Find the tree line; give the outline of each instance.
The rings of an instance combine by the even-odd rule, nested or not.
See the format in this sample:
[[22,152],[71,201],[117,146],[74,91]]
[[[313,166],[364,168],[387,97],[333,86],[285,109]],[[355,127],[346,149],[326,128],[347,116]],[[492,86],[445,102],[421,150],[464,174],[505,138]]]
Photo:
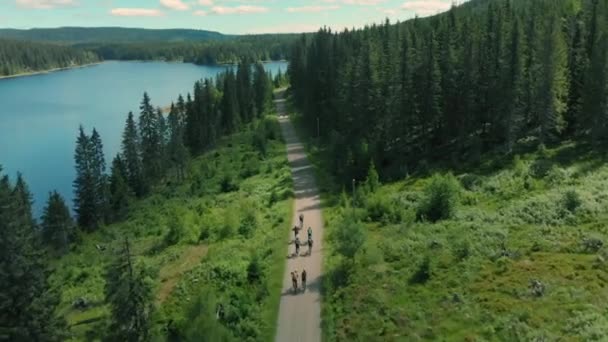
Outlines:
[[[108,41],[76,43],[69,45],[72,33],[79,40],[82,32],[73,33],[69,30],[63,33],[44,35],[45,31],[35,32],[10,30],[6,32],[0,30],[0,36],[35,37],[30,39],[44,39],[45,42],[25,41],[0,38],[0,76],[8,76],[21,73],[41,71],[76,66],[106,60],[153,60],[176,61],[205,65],[216,64],[237,64],[243,60],[258,61],[283,60],[288,59],[290,48],[297,36],[289,34],[237,36],[227,36],[209,33],[206,40],[193,41],[194,37],[202,35],[205,31],[193,31],[185,30],[186,32],[168,30],[154,40],[150,40],[150,32],[143,30],[146,39],[138,41],[139,31],[129,32],[125,42],[117,38],[118,33],[112,32],[106,34],[117,39]],[[182,41],[160,41],[161,39],[174,36],[193,37]],[[46,42],[49,36],[59,40]],[[104,37],[103,30],[98,36]]]
[[[64,199],[55,191],[50,194],[39,225],[32,215],[32,195],[20,174],[13,185],[5,174],[0,180],[0,252],[2,256],[0,263],[0,339],[59,341],[66,337],[66,323],[55,316],[54,310],[59,301],[58,294],[48,291],[48,255],[62,254],[68,251],[71,244],[78,243],[78,236],[98,229],[103,225],[125,220],[135,199],[148,196],[160,182],[181,183],[186,176],[186,167],[190,157],[199,155],[213,147],[220,137],[237,132],[269,110],[272,102],[273,79],[260,63],[255,64],[245,61],[240,63],[236,71],[231,69],[213,79],[207,79],[196,82],[192,94],[187,94],[185,99],[180,95],[166,117],[160,108],[153,107],[150,97],[144,92],[138,117],[128,112],[123,133],[121,151],[113,160],[108,174],[100,135],[94,127],[89,135],[81,125],[79,129],[74,155],[76,175],[73,185],[75,220],[71,216]],[[153,291],[145,280],[147,269],[135,261],[126,238],[120,251],[107,270],[106,295],[112,310],[112,335],[120,339],[146,340],[150,332]],[[278,77],[273,81],[280,82]]]
[[109,60],[157,60],[180,61],[198,64],[212,64],[237,63],[243,59],[258,61],[283,60],[287,59],[290,48],[297,36],[293,35],[253,35],[249,36],[234,37],[217,40],[212,40],[197,42],[166,42],[162,43],[154,42],[106,43],[91,43],[78,45],[94,52],[104,59]]
[[93,52],[71,47],[50,44],[29,42],[0,39],[0,76],[8,76],[21,73],[33,72],[74,66],[97,62],[100,60],[98,55]]
[[567,139],[592,142],[597,149],[606,142],[608,125],[608,0],[503,0],[489,1],[473,0],[461,6],[451,8],[447,13],[424,19],[416,18],[403,23],[368,26],[364,29],[337,33],[322,29],[312,37],[302,36],[292,48],[289,73],[294,102],[301,109],[306,127],[316,135],[319,121],[321,139],[328,145],[336,174],[344,179],[364,178],[371,161],[377,165],[381,175],[386,178],[400,177],[431,162],[447,162],[456,165],[464,161],[478,161],[482,153],[499,150],[509,155],[523,138],[541,144],[551,144]]

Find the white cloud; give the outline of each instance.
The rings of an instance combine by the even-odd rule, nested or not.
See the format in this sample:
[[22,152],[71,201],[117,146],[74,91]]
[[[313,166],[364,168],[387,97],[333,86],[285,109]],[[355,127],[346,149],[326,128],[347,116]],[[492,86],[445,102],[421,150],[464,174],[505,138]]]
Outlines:
[[402,9],[407,10],[414,12],[419,15],[430,15],[445,11],[450,9],[451,5],[451,1],[431,0],[418,0],[414,1],[409,1],[404,3],[401,7]]
[[323,12],[327,11],[336,10],[340,8],[339,6],[335,5],[332,5],[328,6],[312,6],[294,7],[290,7],[286,9],[287,12],[294,13],[308,13]]
[[206,11],[202,10],[197,10],[192,13],[196,16],[206,16],[208,13]]
[[63,7],[76,5],[76,0],[16,0],[16,3],[19,7],[37,9],[50,9],[58,7]]
[[241,14],[267,13],[269,9],[265,7],[245,5],[233,7],[215,6],[210,9],[212,14],[220,15]]
[[169,9],[182,11],[190,9],[189,8],[189,6],[180,0],[160,0],[160,4],[164,7]]
[[157,9],[135,8],[114,8],[109,12],[114,16],[131,16],[138,17],[136,16],[147,17],[158,17],[164,15],[161,11]]
[[213,0],[198,0],[198,3],[203,6],[213,6],[214,3]]
[[381,12],[388,16],[393,16],[397,14],[399,12],[395,9],[382,9]]
[[323,0],[324,2],[329,3],[342,3],[348,5],[357,5],[368,6],[377,5],[386,1],[387,0]]
[[315,24],[293,23],[295,24],[289,24],[276,26],[262,27],[252,29],[247,32],[249,34],[258,34],[281,33],[303,33],[316,32],[323,27],[329,28],[334,32],[339,32],[349,27],[337,25],[326,26]]

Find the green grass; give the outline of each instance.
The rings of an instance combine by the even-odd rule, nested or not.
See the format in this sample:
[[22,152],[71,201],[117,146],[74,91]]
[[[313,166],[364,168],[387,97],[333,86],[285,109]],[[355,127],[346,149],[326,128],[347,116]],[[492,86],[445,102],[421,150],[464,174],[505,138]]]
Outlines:
[[[307,145],[309,156],[315,165],[323,196],[326,237],[324,260],[323,336],[325,341],[603,341],[608,337],[608,169],[602,157],[589,152],[588,146],[566,143],[541,152],[525,148],[519,157],[486,156],[478,166],[465,166],[451,170],[459,181],[459,193],[453,217],[435,223],[416,220],[416,211],[425,200],[425,192],[433,174],[416,175],[383,186],[374,193],[365,193],[355,208],[350,208],[324,166],[327,158],[312,138]],[[342,217],[353,214],[365,223],[367,240],[352,262],[346,262],[336,251],[335,230]],[[536,296],[531,285],[534,279],[544,284],[544,294]],[[597,250],[589,244],[590,239],[600,240],[605,244]],[[566,198],[580,198],[580,202],[568,207]],[[422,269],[431,275],[428,279],[418,277]],[[428,269],[423,266],[428,259]]]
[[[273,138],[267,143],[265,156],[252,144],[254,130],[233,135],[222,140],[215,149],[191,161],[186,182],[182,184],[165,184],[154,189],[153,195],[136,203],[125,222],[106,226],[91,234],[83,234],[67,255],[53,262],[54,270],[50,279],[52,288],[62,293],[58,313],[67,319],[73,341],[89,341],[101,339],[109,323],[109,309],[104,299],[105,269],[125,237],[129,237],[135,257],[151,268],[156,275],[151,281],[155,284],[156,308],[153,327],[156,336],[162,339],[171,320],[179,326],[188,320],[185,315],[192,302],[203,292],[212,292],[219,302],[223,303],[230,318],[224,323],[237,340],[267,341],[273,338],[281,291],[285,255],[287,250],[286,240],[293,207],[293,188],[284,144],[278,137],[278,122],[270,118]],[[247,266],[255,253],[259,256],[264,276],[259,284],[249,284],[247,280]],[[171,222],[179,221],[179,242],[171,246],[164,244]],[[83,310],[74,308],[72,303],[79,298],[85,298],[90,306]],[[221,191],[227,174],[231,175],[232,192]],[[254,222],[248,230],[243,228],[244,217],[253,217]],[[106,250],[98,251],[97,244]],[[202,231],[206,238],[200,241]]]

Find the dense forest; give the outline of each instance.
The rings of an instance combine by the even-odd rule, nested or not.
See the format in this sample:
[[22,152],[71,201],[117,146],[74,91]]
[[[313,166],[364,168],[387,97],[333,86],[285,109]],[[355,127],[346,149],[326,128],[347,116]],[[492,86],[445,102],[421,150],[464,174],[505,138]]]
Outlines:
[[228,35],[207,31],[179,29],[159,30],[116,28],[59,28],[57,29],[43,29],[21,30],[6,29],[0,30],[0,76],[4,76],[81,65],[102,60],[153,60],[176,61],[199,64],[237,64],[244,59],[258,61],[283,60],[287,59],[291,47],[298,35],[288,34],[247,35],[240,36]]
[[0,29],[0,37],[11,39],[69,44],[92,43],[131,43],[154,42],[185,42],[190,41],[197,42],[209,40],[219,40],[231,38],[231,36],[211,31],[188,29],[149,29],[133,28],[111,27],[61,27],[59,28],[35,28],[27,30],[11,29]]
[[288,54],[293,43],[298,35],[285,35],[254,35],[233,37],[229,39],[215,40],[200,42],[158,42],[128,43],[124,44],[118,43],[98,43],[80,44],[76,46],[96,52],[101,58],[108,60],[160,60],[181,61],[190,63],[203,64],[237,63],[243,58],[257,61],[282,60],[288,59]]
[[608,2],[604,0],[505,0],[489,1],[473,0],[446,13],[426,19],[416,19],[394,25],[388,23],[359,30],[336,33],[324,28],[312,37],[302,37],[293,49],[289,72],[295,104],[301,109],[310,132],[316,134],[319,119],[321,139],[332,147],[335,164],[332,169],[343,179],[364,178],[371,160],[376,164],[383,179],[399,177],[438,161],[454,166],[466,161],[477,162],[483,152],[500,150],[507,155],[522,142],[548,145],[567,139],[590,141],[598,147],[604,146],[608,131],[608,87],[607,52]]
[[[231,69],[215,78],[196,82],[193,92],[184,98],[180,95],[167,116],[153,106],[148,95],[144,93],[138,117],[130,112],[126,118],[121,151],[113,160],[109,169],[105,163],[102,139],[94,127],[89,135],[81,126],[77,136],[75,152],[74,208],[77,216],[73,220],[64,199],[56,191],[50,194],[40,223],[32,215],[32,197],[24,179],[19,175],[13,184],[5,174],[0,181],[0,226],[3,232],[0,243],[3,256],[0,265],[0,307],[0,338],[10,340],[64,340],[69,334],[64,317],[58,318],[55,309],[60,300],[60,291],[71,291],[62,281],[51,292],[49,288],[50,260],[86,249],[85,241],[103,228],[105,234],[116,234],[120,230],[107,228],[110,224],[122,222],[133,216],[136,204],[147,197],[157,195],[160,189],[171,189],[174,198],[182,188],[193,191],[212,179],[199,180],[198,175],[191,175],[190,161],[215,147],[223,136],[245,131],[252,149],[246,161],[252,163],[252,156],[268,156],[271,147],[269,141],[278,137],[272,123],[259,119],[271,109],[273,81],[261,65],[242,62],[235,71]],[[115,236],[117,254],[100,260],[91,267],[107,266],[107,270],[102,273],[106,305],[109,309],[108,326],[101,330],[95,327],[93,334],[110,339],[149,340],[155,330],[154,291],[147,268],[136,260],[141,259],[132,252],[142,246],[137,239],[141,235],[128,231]],[[184,239],[184,227],[173,221],[166,237],[160,237],[160,245],[150,253],[158,253]],[[237,190],[239,181],[227,171],[217,176],[221,191],[229,193]],[[85,299],[78,299],[70,305],[77,311],[88,307]],[[237,326],[248,314],[242,313],[228,321]],[[149,224],[162,225],[159,221],[145,225],[145,234],[152,234]],[[174,327],[176,336],[187,333]],[[283,82],[282,76],[276,76],[275,83]],[[258,223],[251,223],[248,227],[253,230]],[[250,171],[249,178],[257,172]],[[263,266],[257,265],[260,273]],[[250,288],[252,294],[258,290]],[[261,274],[256,279],[262,281]]]
[[76,66],[96,62],[100,60],[96,53],[75,48],[50,44],[18,41],[0,39],[0,76],[7,76],[9,75]]

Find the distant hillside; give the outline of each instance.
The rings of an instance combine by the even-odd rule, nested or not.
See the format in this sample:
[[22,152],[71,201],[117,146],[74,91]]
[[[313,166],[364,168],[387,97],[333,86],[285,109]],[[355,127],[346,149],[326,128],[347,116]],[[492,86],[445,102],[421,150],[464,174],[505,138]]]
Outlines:
[[100,42],[124,43],[161,42],[187,42],[217,40],[223,40],[233,36],[225,35],[218,32],[189,29],[152,29],[109,27],[97,27],[93,28],[75,27],[62,27],[60,28],[38,28],[26,30],[10,29],[0,29],[0,38],[6,38],[24,40],[52,42],[60,42],[70,44]]
[[47,43],[15,41],[0,38],[0,77],[37,72],[42,71],[65,68],[97,62],[100,60],[99,55],[93,52],[68,46],[59,46]]

